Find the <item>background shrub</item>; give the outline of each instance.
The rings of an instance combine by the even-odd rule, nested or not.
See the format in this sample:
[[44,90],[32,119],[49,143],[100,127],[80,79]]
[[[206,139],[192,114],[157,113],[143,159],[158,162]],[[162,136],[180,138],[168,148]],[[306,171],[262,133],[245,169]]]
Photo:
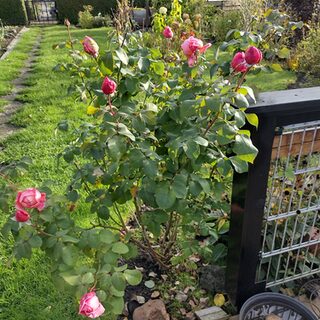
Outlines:
[[83,5],[91,5],[94,7],[92,14],[97,16],[99,12],[103,15],[112,13],[116,7],[116,0],[67,0],[69,1],[63,0],[57,0],[58,17],[60,22],[63,22],[65,18],[69,19],[71,23],[76,24],[78,23],[78,13],[83,10]]
[[93,11],[93,7],[89,5],[85,6],[84,7],[84,11],[80,11],[79,14],[79,23],[82,28],[93,28],[94,22],[94,16],[90,13]]
[[24,25],[28,23],[28,20],[24,0],[0,0],[0,19],[2,20],[4,24],[11,25]]

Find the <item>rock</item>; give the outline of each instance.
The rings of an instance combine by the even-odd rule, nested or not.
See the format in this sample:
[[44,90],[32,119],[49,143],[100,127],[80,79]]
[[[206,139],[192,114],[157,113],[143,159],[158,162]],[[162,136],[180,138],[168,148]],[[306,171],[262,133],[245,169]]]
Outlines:
[[151,298],[154,299],[161,297],[160,296],[160,292],[158,291],[154,291],[153,293],[152,291]]
[[207,266],[201,267],[199,270],[199,283],[201,288],[206,290],[209,292],[214,294],[218,292],[224,292],[225,290],[225,268],[213,265],[209,265]]
[[140,304],[144,304],[145,302],[145,297],[141,296],[136,296],[136,301]]
[[150,300],[146,303],[140,307],[139,307],[134,311],[133,316],[133,320],[170,320],[170,317],[166,310],[166,309],[165,305],[163,301],[159,299],[155,299],[157,300]]
[[178,292],[175,297],[176,300],[181,303],[182,302],[183,302],[187,301],[188,297],[188,295],[187,295],[182,292]]

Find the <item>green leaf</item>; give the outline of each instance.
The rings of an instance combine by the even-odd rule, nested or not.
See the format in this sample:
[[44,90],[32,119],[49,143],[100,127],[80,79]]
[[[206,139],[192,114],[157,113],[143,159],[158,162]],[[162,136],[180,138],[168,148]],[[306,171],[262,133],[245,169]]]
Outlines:
[[283,70],[280,64],[272,64],[271,67],[272,70],[276,72],[280,72],[283,71]]
[[138,62],[138,68],[142,71],[140,72],[146,73],[150,67],[150,60],[148,58],[142,57],[141,57]]
[[80,284],[80,276],[78,275],[71,275],[68,273],[62,273],[60,274],[61,276],[64,280],[66,282],[70,285],[72,286],[76,286],[76,285]]
[[126,283],[125,278],[123,274],[118,272],[116,272],[112,274],[111,279],[112,284],[116,289],[116,290],[120,291],[124,291],[126,286]]
[[101,56],[100,58],[103,63],[103,64],[107,69],[107,74],[111,74],[114,68],[114,61],[113,56],[111,52],[107,52],[106,54]]
[[62,249],[62,259],[63,261],[66,265],[71,266],[75,264],[78,258],[78,249],[77,251],[76,247],[72,246],[68,245],[70,246],[64,246]]
[[257,148],[253,145],[250,138],[246,135],[238,135],[237,134],[235,143],[233,147],[233,151],[237,154],[238,158],[247,162],[252,163],[253,163],[254,160],[258,152]]
[[134,286],[138,285],[141,281],[142,279],[142,275],[140,271],[138,270],[125,270],[124,272],[124,276],[127,281],[129,284],[130,285]]
[[99,217],[100,218],[104,220],[108,220],[110,216],[110,212],[108,208],[109,207],[104,206],[100,206],[97,211],[97,213]]
[[257,128],[258,128],[259,120],[258,116],[255,114],[249,113],[251,114],[247,113],[249,114],[246,113],[245,115],[247,120],[249,123]]
[[249,103],[246,97],[245,96],[245,95],[239,93],[235,95],[235,102],[237,106],[237,107],[242,108],[247,108],[249,107]]
[[126,125],[122,124],[124,123],[119,123],[118,126],[118,133],[121,135],[128,137],[130,140],[135,141],[135,137],[134,136],[129,130]]
[[115,243],[112,247],[112,251],[115,253],[120,254],[125,254],[129,252],[129,249],[127,245],[121,242],[119,242]]
[[186,197],[188,192],[187,181],[188,177],[187,175],[179,174],[174,177],[174,178],[172,186],[173,190],[174,191],[177,198],[184,198]]
[[155,282],[153,280],[149,280],[144,283],[144,284],[147,288],[151,289],[155,287]]
[[115,238],[115,235],[109,230],[103,229],[105,230],[101,230],[99,235],[100,241],[106,244],[110,244],[114,242]]
[[290,56],[290,49],[286,48],[288,47],[283,47],[280,51],[279,49],[278,56],[278,57],[284,59],[288,59]]
[[31,237],[28,242],[29,242],[30,245],[34,248],[40,248],[42,244],[42,240],[41,237],[37,236],[39,235],[35,235]]
[[108,148],[110,156],[112,160],[118,161],[121,157],[126,151],[126,144],[125,140],[126,138],[116,135],[114,136],[108,140]]
[[75,244],[79,242],[79,239],[73,237],[68,235],[63,235],[61,238],[63,242],[68,243],[73,243]]
[[174,191],[171,188],[168,182],[161,182],[163,183],[159,183],[156,188],[156,196],[155,194],[156,201],[158,205],[161,209],[168,209],[173,206],[176,200],[176,195]]
[[247,172],[248,170],[248,164],[247,162],[242,160],[238,157],[236,156],[232,156],[234,157],[230,157],[229,159],[231,162],[236,172],[241,173]]
[[119,48],[116,50],[116,54],[119,59],[125,66],[128,65],[129,61],[128,55],[127,54],[124,50],[123,48]]
[[157,75],[161,76],[163,75],[165,70],[165,66],[163,62],[159,61],[158,62],[152,63],[152,67],[154,71]]
[[152,179],[156,177],[158,173],[158,166],[157,162],[153,160],[146,159],[142,161],[143,165],[144,172],[148,177]]
[[82,276],[81,281],[84,284],[89,284],[93,283],[95,279],[94,280],[94,276],[91,272],[87,272],[89,273],[86,273]]
[[221,259],[226,256],[227,252],[227,248],[224,244],[220,243],[216,244],[218,245],[215,245],[212,251],[212,258],[214,262],[216,262],[220,259]]
[[183,145],[183,148],[188,158],[192,160],[196,160],[199,157],[200,153],[200,148],[198,144],[194,141],[192,140],[188,140],[186,144]]
[[124,301],[122,297],[117,297],[113,296],[108,299],[108,301],[110,304],[112,308],[112,312],[117,315],[120,315],[122,312],[124,308]]
[[195,142],[200,145],[203,146],[207,147],[208,145],[208,141],[205,139],[199,136],[195,138],[194,141]]

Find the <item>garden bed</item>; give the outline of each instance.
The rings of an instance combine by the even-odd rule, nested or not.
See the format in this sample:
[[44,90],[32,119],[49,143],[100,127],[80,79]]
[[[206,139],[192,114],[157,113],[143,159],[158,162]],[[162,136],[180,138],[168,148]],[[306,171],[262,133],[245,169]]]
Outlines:
[[0,39],[0,58],[7,50],[7,48],[10,44],[16,37],[19,33],[21,31],[22,27],[16,26],[6,26],[8,27],[3,27],[1,28]]

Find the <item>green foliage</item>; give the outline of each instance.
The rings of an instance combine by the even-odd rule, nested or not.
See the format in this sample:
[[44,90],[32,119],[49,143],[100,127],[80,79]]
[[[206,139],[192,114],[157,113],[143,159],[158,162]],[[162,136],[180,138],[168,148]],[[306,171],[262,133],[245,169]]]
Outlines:
[[203,23],[203,31],[208,38],[214,38],[216,42],[220,42],[224,40],[229,30],[236,29],[241,29],[242,26],[241,21],[241,16],[239,11],[229,11],[217,10],[213,5],[207,5],[204,12]]
[[29,22],[28,21],[25,4],[25,0],[9,0],[11,1],[4,0],[0,0],[0,18],[3,22],[4,23],[8,25],[25,25]]
[[93,28],[94,24],[94,17],[91,12],[93,11],[93,7],[89,5],[84,5],[86,6],[83,6],[84,11],[80,11],[78,15],[79,15],[79,23],[82,28],[89,28],[87,29]]
[[316,28],[311,30],[307,37],[298,44],[296,51],[297,54],[298,70],[308,75],[319,78],[320,70],[320,66],[318,62],[320,58],[320,49],[319,45],[320,41],[320,33],[318,28]]
[[69,19],[71,23],[78,24],[78,14],[82,9],[84,5],[90,5],[94,8],[93,15],[98,15],[100,12],[102,15],[106,14],[110,14],[116,7],[116,0],[107,0],[109,1],[101,0],[67,0],[69,1],[61,0],[56,0],[57,8],[59,13],[58,16],[60,22],[63,22],[65,18]]

